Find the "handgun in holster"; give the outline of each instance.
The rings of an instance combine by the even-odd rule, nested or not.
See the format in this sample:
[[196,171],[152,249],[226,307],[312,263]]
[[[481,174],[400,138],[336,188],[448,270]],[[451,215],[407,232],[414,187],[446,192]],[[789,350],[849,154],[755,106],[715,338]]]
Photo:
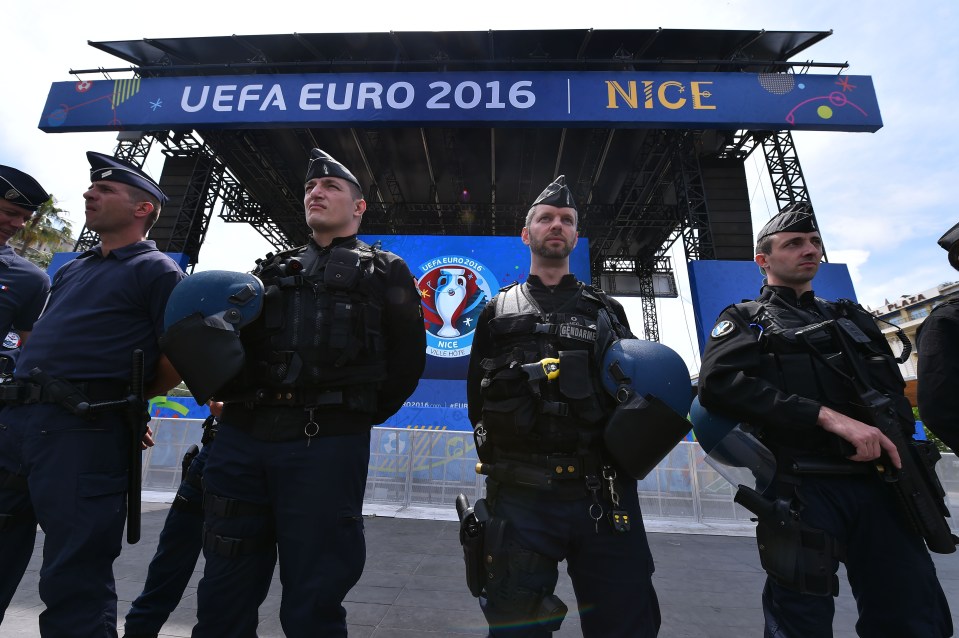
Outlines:
[[478,499],[474,506],[470,506],[468,499],[464,494],[459,494],[456,499],[456,507],[460,522],[459,538],[463,548],[467,583],[470,593],[475,597],[481,596],[487,581],[487,574],[484,542],[487,523],[490,519],[490,514],[485,499]]
[[189,469],[193,461],[199,455],[199,448],[196,444],[192,444],[184,455],[181,464],[181,482],[185,481],[187,477]]
[[740,485],[733,500],[757,516],[756,538],[762,567],[776,583],[800,593],[824,596],[838,596],[839,585],[836,573],[844,552],[841,544],[825,531],[812,527],[802,521],[793,499],[778,498],[772,501],[750,488]]

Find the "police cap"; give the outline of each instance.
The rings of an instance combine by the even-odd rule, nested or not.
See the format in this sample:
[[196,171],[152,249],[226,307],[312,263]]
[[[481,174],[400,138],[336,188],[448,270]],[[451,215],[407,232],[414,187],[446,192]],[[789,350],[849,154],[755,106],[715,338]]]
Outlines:
[[959,270],[959,222],[944,234],[938,241],[939,245],[948,252],[949,261],[954,269]]
[[799,232],[806,233],[819,231],[811,205],[806,202],[796,202],[789,205],[767,222],[759,232],[756,239],[757,243],[767,236],[781,232]]
[[46,201],[51,197],[43,187],[31,176],[17,169],[0,164],[0,195],[4,200],[30,211],[34,212]]
[[561,174],[541,192],[531,206],[535,206],[540,204],[549,205],[560,208],[571,208],[579,212],[571,192],[566,183],[565,176]]
[[139,168],[132,164],[114,157],[91,151],[86,154],[90,167],[90,182],[109,181],[123,183],[140,189],[157,198],[162,206],[170,200],[153,179]]
[[327,177],[331,176],[344,179],[354,184],[362,191],[362,187],[357,179],[346,167],[324,151],[315,147],[310,154],[310,158],[304,182],[323,177]]

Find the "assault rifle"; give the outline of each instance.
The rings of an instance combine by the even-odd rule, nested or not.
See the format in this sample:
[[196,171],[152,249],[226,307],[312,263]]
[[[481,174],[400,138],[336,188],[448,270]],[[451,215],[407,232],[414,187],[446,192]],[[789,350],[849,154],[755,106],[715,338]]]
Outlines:
[[[891,399],[872,387],[870,374],[857,352],[857,344],[871,341],[850,319],[842,318],[837,320],[829,320],[800,329],[795,334],[809,349],[812,355],[850,385],[858,397],[854,418],[877,428],[895,445],[901,460],[902,468],[897,470],[885,455],[873,462],[880,477],[895,490],[897,499],[910,523],[923,538],[931,551],[944,554],[955,552],[959,538],[953,535],[945,518],[951,515],[944,501],[945,493],[935,471],[935,465],[941,457],[933,442],[907,440],[903,433],[902,419],[897,413]],[[840,347],[851,374],[846,374],[830,361],[809,342],[809,335],[818,331],[826,331],[833,336]]]

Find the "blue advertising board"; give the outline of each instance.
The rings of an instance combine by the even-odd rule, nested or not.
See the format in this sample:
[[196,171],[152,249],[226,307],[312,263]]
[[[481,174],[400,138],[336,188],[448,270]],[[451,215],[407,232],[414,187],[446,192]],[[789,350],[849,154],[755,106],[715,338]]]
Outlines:
[[[416,390],[400,410],[383,425],[394,427],[425,429],[472,430],[466,414],[466,393],[465,382],[476,321],[488,301],[504,286],[527,279],[530,261],[529,249],[518,235],[514,237],[460,236],[398,236],[360,235],[368,243],[381,242],[382,248],[402,256],[414,274],[421,297],[427,342],[427,360],[425,372]],[[581,237],[570,257],[570,270],[581,281],[590,281],[588,240]]]
[[87,80],[52,83],[38,127],[47,132],[123,130],[173,130],[323,126],[421,126],[457,124],[480,125],[616,127],[860,131],[874,132],[883,125],[871,77],[804,74],[556,71],[548,72],[450,72],[318,74],[271,74]]

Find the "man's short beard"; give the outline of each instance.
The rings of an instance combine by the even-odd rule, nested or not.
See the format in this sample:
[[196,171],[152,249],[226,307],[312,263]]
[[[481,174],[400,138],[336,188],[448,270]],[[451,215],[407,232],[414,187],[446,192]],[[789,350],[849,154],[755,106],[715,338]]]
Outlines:
[[573,247],[564,240],[562,247],[551,247],[546,241],[540,242],[530,242],[531,250],[539,257],[550,259],[562,259],[566,258],[571,254]]

